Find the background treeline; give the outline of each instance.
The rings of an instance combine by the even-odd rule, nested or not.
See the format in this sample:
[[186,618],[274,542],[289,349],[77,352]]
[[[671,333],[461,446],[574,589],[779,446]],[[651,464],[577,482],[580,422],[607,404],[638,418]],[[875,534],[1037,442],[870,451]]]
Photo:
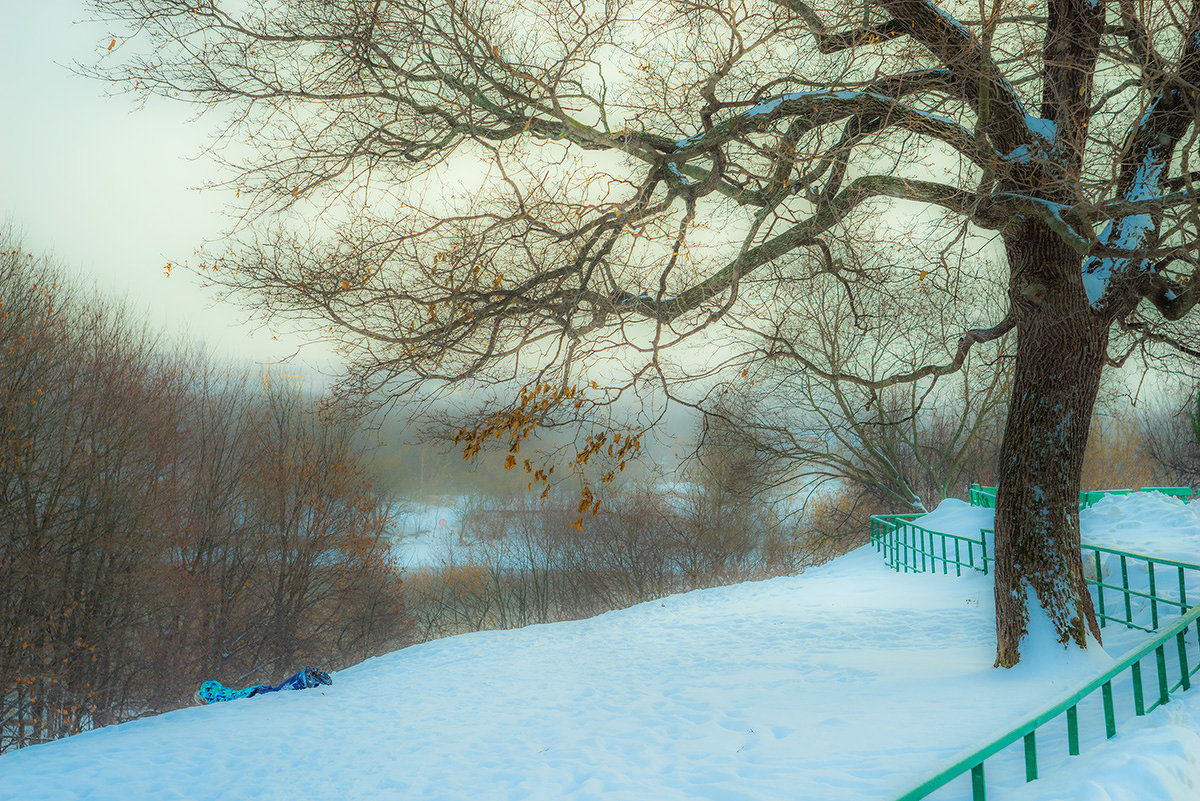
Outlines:
[[[582,509],[580,487],[566,481],[544,501],[523,486],[511,493],[480,493],[456,498],[426,498],[431,503],[453,507],[454,523],[444,529],[405,532],[421,543],[402,540],[397,546],[405,573],[405,607],[418,640],[483,629],[502,628],[580,618],[693,589],[795,573],[845,552],[867,540],[870,493],[848,483],[793,497],[768,484],[759,453],[723,436],[705,438],[679,472],[625,471],[614,483],[597,484],[601,504],[596,515]],[[601,453],[588,468],[599,477],[612,469]],[[427,548],[431,540],[441,547]]]
[[405,640],[400,588],[387,538],[387,506],[377,494],[353,428],[297,391],[264,382],[251,372],[218,368],[197,355],[169,346],[129,314],[71,283],[51,262],[26,255],[5,235],[0,256],[0,752],[186,703],[201,680],[214,678],[237,684],[277,681],[307,663],[339,667]]
[[[642,472],[602,487],[602,506],[596,515],[581,514],[578,488],[564,484],[543,503],[521,485],[504,491],[503,451],[482,455],[471,493],[452,498],[436,492],[453,484],[442,480],[459,468],[431,456],[424,462],[424,482],[405,482],[410,491],[423,486],[427,494],[407,493],[410,506],[453,507],[454,524],[436,531],[411,531],[397,545],[405,573],[404,596],[415,639],[428,639],[467,631],[527,625],[583,617],[696,588],[797,573],[868,542],[871,514],[914,511],[913,497],[931,511],[946,497],[966,498],[969,483],[993,484],[1005,403],[997,388],[978,393],[953,392],[932,399],[915,392],[889,394],[867,408],[845,404],[860,415],[836,417],[827,410],[808,430],[838,431],[833,450],[800,440],[797,428],[769,440],[756,420],[732,414],[706,418],[683,474]],[[1200,477],[1200,413],[1192,381],[1184,379],[1155,389],[1153,401],[1130,406],[1118,382],[1109,387],[1094,422],[1085,457],[1083,485],[1090,489],[1197,484]],[[612,467],[600,462],[593,470],[598,476]],[[429,540],[441,543],[430,552]]]

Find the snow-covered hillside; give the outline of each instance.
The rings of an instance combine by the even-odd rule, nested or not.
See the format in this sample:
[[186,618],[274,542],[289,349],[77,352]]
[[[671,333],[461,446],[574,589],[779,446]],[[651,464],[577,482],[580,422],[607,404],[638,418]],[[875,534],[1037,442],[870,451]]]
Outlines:
[[[177,711],[0,756],[0,799],[372,799],[616,799],[620,801],[692,799],[876,801],[891,799],[1086,681],[1145,635],[1107,628],[1105,648],[1071,653],[1036,639],[1014,671],[995,671],[991,591],[988,576],[901,575],[888,570],[871,548],[863,548],[801,576],[688,593],[583,621],[460,636],[408,648],[334,674],[333,686]],[[1184,696],[1143,719],[1125,724],[1112,742],[1085,738],[1083,757],[1041,756],[1043,779],[1026,786],[1015,756],[988,761],[989,799],[1194,799],[1200,797],[1200,700]],[[1163,496],[1108,498],[1083,514],[1086,540],[1200,562],[1200,511]],[[933,529],[970,533],[990,524],[990,512],[950,500],[927,519]],[[970,798],[965,781],[933,797]],[[1034,618],[1034,635],[1046,632],[1048,622]]]

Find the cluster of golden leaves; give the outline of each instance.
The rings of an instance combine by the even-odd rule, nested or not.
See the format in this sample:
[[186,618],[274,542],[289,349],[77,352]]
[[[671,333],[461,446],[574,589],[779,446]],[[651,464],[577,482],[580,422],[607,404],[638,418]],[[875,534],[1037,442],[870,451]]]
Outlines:
[[[512,408],[496,413],[479,425],[472,428],[464,427],[455,434],[453,440],[456,445],[463,445],[463,460],[469,460],[479,453],[487,441],[507,439],[509,444],[505,467],[510,470],[517,467],[521,444],[531,436],[545,415],[552,410],[568,403],[577,411],[584,403],[582,390],[577,385],[557,386],[547,383],[538,383],[522,389],[517,404]],[[616,468],[606,472],[600,479],[602,483],[613,482],[616,473],[624,470],[628,461],[640,451],[643,432],[602,431],[588,436],[567,466],[578,470],[587,465],[590,459],[603,451],[616,462]],[[545,501],[549,496],[554,465],[536,467],[531,459],[524,458],[521,465],[530,478],[526,488],[533,490],[535,484],[540,486],[540,500]],[[598,514],[601,501],[586,483],[582,487],[578,510],[580,516],[571,526],[582,531],[584,514]],[[599,388],[594,380],[591,384],[593,389]]]

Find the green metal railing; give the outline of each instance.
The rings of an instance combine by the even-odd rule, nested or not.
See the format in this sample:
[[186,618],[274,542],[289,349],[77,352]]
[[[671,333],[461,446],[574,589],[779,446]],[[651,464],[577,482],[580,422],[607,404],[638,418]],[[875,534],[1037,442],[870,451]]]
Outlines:
[[[960,759],[949,767],[898,798],[896,801],[918,801],[970,771],[973,801],[986,800],[984,762],[1019,740],[1023,740],[1026,782],[1034,781],[1039,777],[1037,735],[1041,727],[1061,717],[1065,719],[1068,754],[1080,754],[1080,704],[1099,689],[1101,694],[1106,739],[1116,735],[1118,719],[1114,682],[1128,674],[1135,717],[1144,715],[1169,701],[1172,692],[1190,689],[1191,679],[1200,669],[1200,649],[1186,639],[1187,630],[1200,618],[1200,604],[1193,607],[1173,625],[1088,684],[1073,693],[1049,709],[1031,718],[982,748]],[[1152,657],[1156,683],[1151,686],[1153,694],[1147,699],[1142,662]],[[1168,666],[1168,649],[1173,641],[1178,670]],[[1191,651],[1196,651],[1197,660],[1191,658]]]
[[[1021,739],[1026,782],[1039,778],[1037,732],[1049,722],[1064,718],[1067,754],[1080,754],[1080,706],[1099,691],[1106,739],[1116,735],[1119,716],[1114,685],[1131,695],[1134,716],[1143,716],[1169,701],[1173,692],[1190,689],[1192,677],[1200,670],[1200,604],[1189,606],[1187,587],[1190,579],[1200,582],[1200,565],[1083,543],[1086,564],[1096,575],[1084,580],[1095,589],[1097,617],[1102,627],[1111,622],[1151,633],[1159,630],[1161,609],[1181,616],[1175,623],[1087,685],[957,762],[902,796],[896,801],[918,801],[970,771],[972,801],[986,801],[985,762]],[[988,573],[992,558],[987,552],[989,537],[994,541],[994,531],[982,528],[978,539],[932,531],[915,522],[916,515],[881,515],[871,517],[871,541],[894,570],[910,572],[949,572],[952,566],[958,576],[963,568]],[[995,508],[995,488],[972,485],[970,492],[971,505]],[[1193,495],[1190,488],[1145,488],[1186,499]],[[1150,659],[1155,681],[1151,686],[1152,695],[1147,698],[1143,662]],[[1105,579],[1106,555],[1114,572],[1119,565],[1120,585]],[[1081,493],[1081,509],[1094,503],[1106,493]],[[1187,639],[1194,623],[1196,641]],[[1144,574],[1144,585],[1135,579]],[[1143,618],[1148,606],[1149,622]]]
[[968,499],[971,506],[990,508],[994,508],[997,491],[997,487],[973,484],[969,487],[968,494]]
[[[1128,489],[1119,489],[1092,491],[1081,491],[1079,495],[1080,509],[1085,509],[1093,505],[1107,495],[1126,495],[1141,492],[1155,492],[1187,500],[1193,495],[1193,489],[1189,487],[1145,487],[1138,490]],[[995,497],[997,493],[997,487],[972,484],[968,491],[968,499],[971,505],[989,508],[995,508]]]
[[[1084,578],[1087,583],[1096,588],[1096,614],[1102,628],[1110,621],[1122,623],[1127,627],[1140,629],[1149,633],[1159,629],[1159,609],[1162,604],[1179,614],[1186,614],[1190,607],[1187,598],[1187,580],[1189,573],[1193,576],[1200,575],[1200,565],[1083,543],[1083,550],[1092,554],[1089,560],[1085,555],[1085,562],[1094,572],[1095,578]],[[1120,586],[1104,582],[1103,553],[1115,557],[1119,564],[1121,581]],[[1149,602],[1151,615],[1148,627],[1134,622],[1132,609],[1135,597]],[[1130,562],[1141,566],[1147,579],[1145,591],[1130,586]],[[1108,613],[1113,605],[1106,604],[1105,589],[1119,593],[1117,612],[1123,615]],[[1172,589],[1178,588],[1178,595],[1165,595],[1160,592],[1164,572]]]
[[987,554],[987,544],[983,534],[978,539],[926,529],[913,521],[921,515],[879,515],[871,517],[871,542],[883,556],[887,565],[898,572],[937,572],[940,564],[942,574],[954,573],[961,576],[963,568],[989,573],[988,564],[992,559]]

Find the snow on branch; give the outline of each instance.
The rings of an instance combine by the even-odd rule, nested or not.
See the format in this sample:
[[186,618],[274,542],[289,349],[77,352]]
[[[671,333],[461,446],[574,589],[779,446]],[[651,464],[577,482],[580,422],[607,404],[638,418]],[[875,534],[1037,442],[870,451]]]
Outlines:
[[997,146],[1005,152],[1011,152],[1021,144],[1032,144],[1035,138],[1047,139],[1043,121],[1029,115],[1011,83],[1007,80],[973,33],[961,22],[930,0],[882,0],[881,6],[909,28],[911,36],[919,41],[953,74],[958,94],[979,111],[982,97],[981,84],[986,87],[987,107],[981,123]]
[[1103,309],[1115,294],[1112,290],[1115,285],[1132,283],[1169,319],[1177,319],[1196,304],[1190,286],[1185,290],[1157,275],[1160,266],[1147,257],[1158,247],[1163,208],[1182,203],[1196,203],[1195,195],[1186,189],[1168,194],[1164,190],[1187,185],[1185,177],[1169,178],[1166,174],[1178,143],[1195,121],[1196,86],[1200,84],[1200,5],[1197,5],[1184,46],[1178,74],[1163,83],[1131,130],[1118,181],[1123,214],[1107,224],[1100,235],[1099,244],[1103,249],[1121,251],[1129,255],[1096,255],[1085,260],[1082,269],[1085,288],[1092,308]]
[[950,118],[918,109],[900,102],[896,98],[866,90],[819,90],[784,94],[756,102],[754,106],[706,130],[675,142],[676,156],[705,151],[752,132],[761,131],[782,118],[797,117],[801,132],[853,117],[874,120],[872,128],[899,127],[942,141],[979,164],[994,160],[995,155],[982,149],[971,132]]

